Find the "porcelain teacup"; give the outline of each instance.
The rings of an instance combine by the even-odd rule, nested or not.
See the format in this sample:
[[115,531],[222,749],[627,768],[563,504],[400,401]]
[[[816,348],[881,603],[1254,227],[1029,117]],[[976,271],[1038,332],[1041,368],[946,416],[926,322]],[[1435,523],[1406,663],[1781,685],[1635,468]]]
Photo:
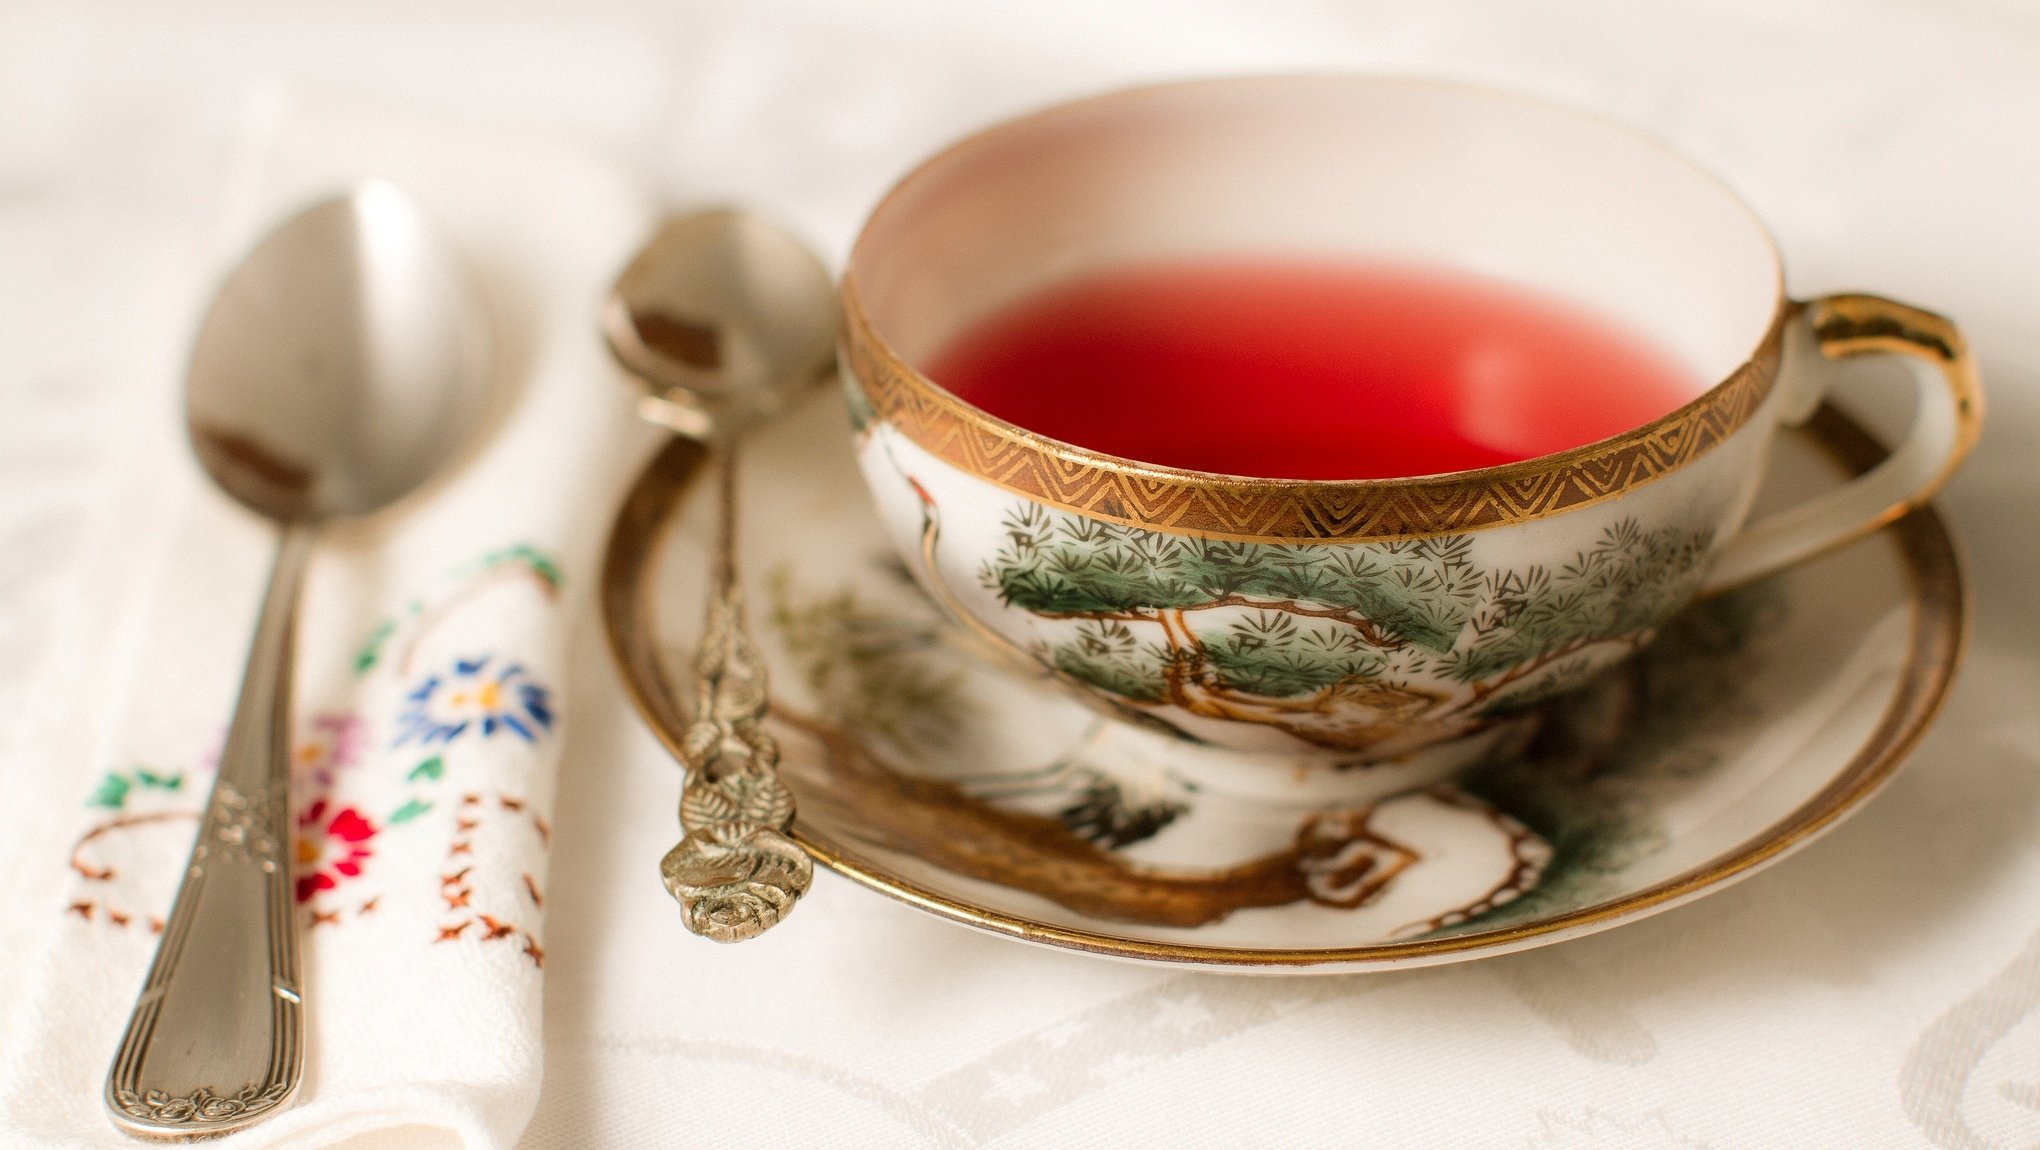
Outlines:
[[[1868,532],[1931,496],[1976,439],[1982,407],[1971,362],[1956,328],[1938,315],[1869,295],[1788,299],[1778,250],[1759,220],[1724,184],[1655,140],[1614,123],[1512,94],[1448,82],[1352,75],[1236,78],[1159,85],[1080,100],[998,125],[951,146],[902,178],[867,220],[843,279],[843,373],[863,472],[889,530],[920,583],[973,634],[1131,724],[1111,737],[1140,743],[1136,729],[1174,735],[1169,761],[1201,784],[1311,801],[1398,790],[1483,756],[1542,703],[1649,643],[1662,623],[1696,597],[1751,580]],[[1714,385],[1666,416],[1586,446],[1483,470],[1357,481],[1301,481],[1196,472],[1103,454],[1013,425],[960,399],[919,368],[971,322],[1040,287],[1095,270],[1164,257],[1245,252],[1395,260],[1479,271],[1566,299],[1652,337]],[[1807,417],[1835,383],[1834,360],[1893,352],[1919,367],[1912,430],[1878,468],[1809,502],[1745,523],[1777,430]],[[1238,632],[1270,611],[1288,614],[1288,649],[1257,649],[1302,671],[1275,678],[1242,672]],[[1332,643],[1366,658],[1311,660]]]

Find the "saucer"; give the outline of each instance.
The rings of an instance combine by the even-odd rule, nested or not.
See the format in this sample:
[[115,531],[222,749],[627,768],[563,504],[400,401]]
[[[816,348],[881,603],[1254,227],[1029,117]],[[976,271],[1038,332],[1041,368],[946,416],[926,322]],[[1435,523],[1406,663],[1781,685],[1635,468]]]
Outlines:
[[[1857,808],[1888,780],[1938,711],[1962,651],[1967,610],[1958,559],[1942,519],[1925,508],[1835,553],[1687,609],[1643,653],[1566,698],[1454,781],[1359,804],[1301,807],[1223,790],[1189,745],[1098,715],[1043,678],[988,657],[920,592],[888,542],[859,478],[841,400],[821,395],[748,440],[740,469],[740,550],[751,626],[771,665],[774,731],[799,810],[793,836],[818,861],[857,882],[944,918],[1035,943],[1134,960],[1253,972],[1351,972],[1466,960],[1544,945],[1629,922],[1716,891],[1801,847]],[[683,731],[691,655],[703,615],[712,509],[695,494],[704,452],[678,439],[657,452],[638,477],[611,531],[602,588],[605,623],[628,692],[669,751]],[[1825,408],[1803,430],[1782,436],[1758,511],[1834,484],[1883,457],[1881,448],[1847,416]]]

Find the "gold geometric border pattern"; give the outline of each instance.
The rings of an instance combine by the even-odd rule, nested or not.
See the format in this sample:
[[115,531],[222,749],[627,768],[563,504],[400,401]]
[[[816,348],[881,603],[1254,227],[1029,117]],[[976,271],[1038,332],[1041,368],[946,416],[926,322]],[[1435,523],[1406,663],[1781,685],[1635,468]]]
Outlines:
[[1246,479],[1142,464],[1060,443],[995,418],[943,390],[902,361],[873,329],[851,276],[843,282],[847,364],[875,412],[924,449],[964,471],[1050,506],[1122,524],[1180,534],[1269,543],[1400,539],[1463,532],[1525,522],[1610,499],[1678,468],[1733,434],[1759,409],[1776,379],[1787,307],[1781,304],[1759,349],[1730,378],[1671,415],[1615,438],[1559,454],[1476,471],[1407,479],[1341,482]]

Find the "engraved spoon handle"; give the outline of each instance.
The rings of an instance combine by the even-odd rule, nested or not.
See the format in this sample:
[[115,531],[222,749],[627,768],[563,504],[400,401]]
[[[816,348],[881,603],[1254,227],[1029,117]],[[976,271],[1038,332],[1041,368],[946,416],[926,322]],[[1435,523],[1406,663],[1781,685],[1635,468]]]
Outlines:
[[737,439],[731,438],[722,445],[719,512],[706,624],[696,659],[698,687],[693,721],[683,734],[680,757],[685,774],[679,814],[684,837],[660,862],[667,890],[681,903],[684,924],[695,933],[722,943],[753,938],[780,922],[812,882],[812,859],[786,835],[794,816],[794,799],[776,770],[780,752],[763,725],[770,709],[767,667],[747,628],[736,549]]
[[106,1082],[105,1102],[115,1123],[134,1134],[180,1138],[211,1137],[257,1121],[284,1104],[300,1081],[303,1058],[299,947],[291,871],[292,824],[288,791],[292,673],[296,609],[316,532],[310,524],[292,523],[283,530],[215,783],[155,957]]

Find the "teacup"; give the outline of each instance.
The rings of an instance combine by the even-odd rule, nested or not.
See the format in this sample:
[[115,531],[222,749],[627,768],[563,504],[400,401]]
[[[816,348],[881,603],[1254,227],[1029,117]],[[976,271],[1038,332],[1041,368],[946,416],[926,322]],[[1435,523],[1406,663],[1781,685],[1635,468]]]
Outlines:
[[[1776,247],[1755,215],[1716,179],[1656,141],[1613,123],[1518,96],[1449,82],[1365,76],[1224,78],[1135,89],[1074,102],[993,127],[953,145],[905,176],[869,217],[843,280],[843,369],[863,471],[888,528],[923,587],[977,636],[1138,727],[1182,737],[1171,761],[1203,784],[1313,799],[1401,788],[1479,757],[1542,703],[1649,643],[1662,623],[1696,597],[1748,581],[1871,531],[1931,496],[1976,439],[1982,408],[1973,369],[1957,329],[1940,316],[1866,294],[1789,300]],[[1669,415],[1583,447],[1480,470],[1352,482],[1268,479],[1191,471],[1103,454],[1013,425],[960,399],[918,368],[973,321],[1050,283],[1121,264],[1208,253],[1291,253],[1470,269],[1561,297],[1653,338],[1715,384]],[[1805,419],[1829,391],[1834,359],[1895,352],[1919,366],[1916,416],[1906,438],[1879,467],[1827,494],[1745,524],[1778,428]],[[1290,612],[1300,633],[1368,654],[1271,691],[1210,656],[1250,617]]]

